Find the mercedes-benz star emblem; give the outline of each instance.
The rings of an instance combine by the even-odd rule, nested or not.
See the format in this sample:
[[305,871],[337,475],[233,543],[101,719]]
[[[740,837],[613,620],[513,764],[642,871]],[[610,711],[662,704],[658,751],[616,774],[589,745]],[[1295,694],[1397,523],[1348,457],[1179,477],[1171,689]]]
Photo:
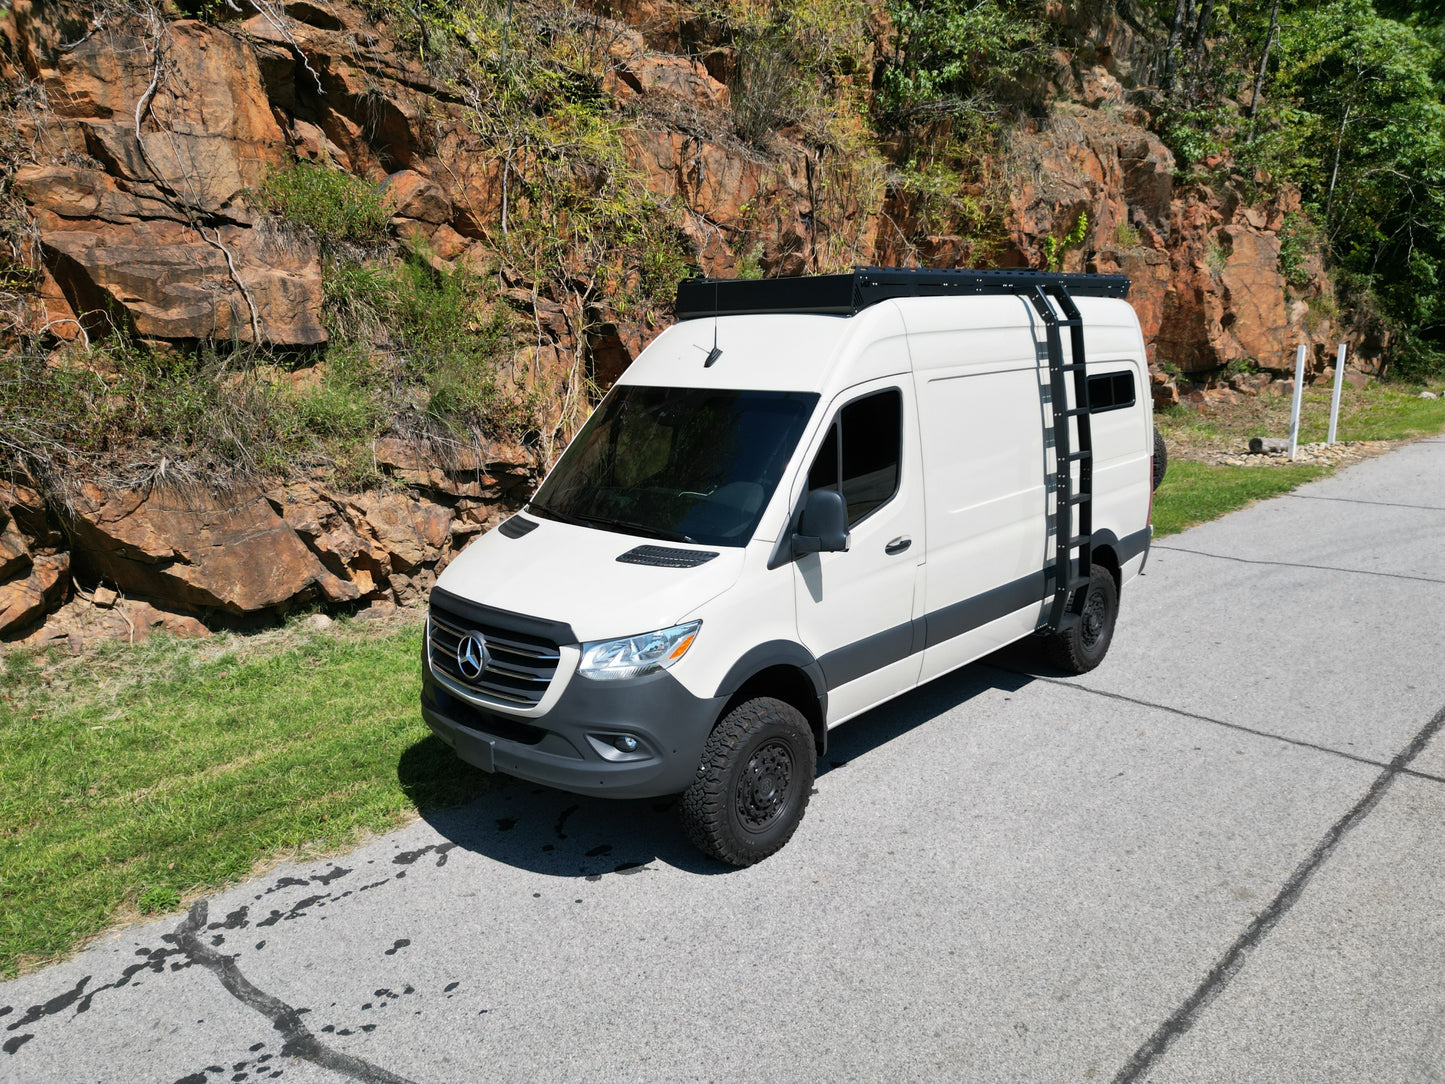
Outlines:
[[461,639],[456,650],[456,658],[459,671],[465,679],[474,680],[480,676],[489,661],[489,655],[485,638],[478,632],[469,632]]

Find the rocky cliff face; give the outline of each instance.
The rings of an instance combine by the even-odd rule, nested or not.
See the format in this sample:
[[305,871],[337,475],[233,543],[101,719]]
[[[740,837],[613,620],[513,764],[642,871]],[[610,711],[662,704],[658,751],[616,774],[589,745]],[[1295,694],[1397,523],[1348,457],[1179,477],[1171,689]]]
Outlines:
[[[298,0],[282,8],[258,0],[205,22],[149,6],[18,0],[0,20],[0,70],[11,88],[11,189],[25,223],[22,258],[36,278],[22,319],[52,340],[94,340],[118,328],[160,350],[217,340],[297,351],[324,347],[322,256],[314,243],[269,229],[250,193],[289,158],[328,160],[384,191],[396,236],[440,265],[493,266],[527,166],[467,121],[476,106],[428,71],[417,48],[400,49],[394,29],[341,2]],[[86,482],[62,508],[22,477],[0,489],[0,635],[26,635],[77,586],[90,585],[68,606],[74,620],[129,597],[138,614],[108,626],[130,636],[154,626],[195,633],[209,620],[279,612],[300,602],[358,605],[415,598],[463,543],[524,498],[540,466],[538,451],[495,441],[470,457],[395,438],[378,442],[374,457],[392,488],[367,495],[336,493],[322,477],[302,477],[220,493],[153,480],[146,489],[114,491]],[[1102,26],[1076,54],[1059,53],[1049,118],[1015,130],[999,163],[1003,239],[985,254],[1001,266],[1040,266],[1082,220],[1084,237],[1060,255],[1063,269],[1127,273],[1164,397],[1172,386],[1163,371],[1202,374],[1246,358],[1266,370],[1287,368],[1296,342],[1309,342],[1317,371],[1334,352],[1329,283],[1317,266],[1305,292],[1288,287],[1282,272],[1280,231],[1292,196],[1253,206],[1223,170],[1208,184],[1178,177],[1172,156],[1126,99],[1131,47],[1123,28]],[[639,182],[667,206],[705,273],[730,276],[746,264],[769,274],[797,274],[855,264],[970,265],[981,255],[973,237],[931,230],[887,177],[786,129],[759,148],[728,134],[737,60],[681,3],[633,0],[591,18],[606,56],[603,90],[627,122],[621,136]],[[605,387],[657,331],[657,314],[620,309],[590,320],[526,276],[510,271],[508,299],[537,329],[508,367],[517,380],[557,391],[578,355]]]

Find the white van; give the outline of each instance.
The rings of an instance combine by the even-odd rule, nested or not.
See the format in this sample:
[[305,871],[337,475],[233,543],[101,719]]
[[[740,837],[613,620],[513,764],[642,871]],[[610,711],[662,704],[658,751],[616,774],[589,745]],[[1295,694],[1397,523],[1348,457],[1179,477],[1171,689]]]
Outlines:
[[686,831],[703,850],[731,864],[750,865],[784,846],[802,818],[829,728],[1007,644],[1037,634],[1051,662],[1074,673],[1097,666],[1109,647],[1122,585],[1142,569],[1150,543],[1152,420],[1144,346],[1124,277],[1016,271],[920,271],[862,268],[851,274],[759,281],[688,280],[678,288],[677,320],[630,365],[523,510],[472,544],[445,569],[430,597],[421,708],[428,725],[465,760],[481,768],[575,792],[635,798],[679,794]]

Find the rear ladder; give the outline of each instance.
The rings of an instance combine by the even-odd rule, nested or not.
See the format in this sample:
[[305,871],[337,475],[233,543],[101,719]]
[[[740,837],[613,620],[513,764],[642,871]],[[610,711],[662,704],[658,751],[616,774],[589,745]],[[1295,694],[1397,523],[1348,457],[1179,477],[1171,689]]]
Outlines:
[[[1054,589],[1045,628],[1056,633],[1079,621],[1090,580],[1092,560],[1092,469],[1093,449],[1082,317],[1065,283],[1056,281],[1037,285],[1028,297],[1045,324],[1050,384],[1050,402],[1054,443],[1054,504],[1050,526],[1055,538],[1055,555],[1050,575]],[[1062,333],[1067,329],[1070,340],[1069,361],[1064,360]],[[1057,302],[1062,318],[1056,313],[1050,298]]]

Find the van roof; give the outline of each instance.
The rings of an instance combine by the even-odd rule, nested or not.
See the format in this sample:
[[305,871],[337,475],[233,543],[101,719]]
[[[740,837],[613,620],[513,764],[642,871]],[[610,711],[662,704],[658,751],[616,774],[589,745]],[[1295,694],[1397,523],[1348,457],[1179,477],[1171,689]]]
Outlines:
[[679,321],[709,317],[774,313],[852,315],[881,301],[907,297],[953,297],[1031,293],[1041,288],[1051,293],[1062,289],[1076,297],[1127,298],[1130,282],[1124,275],[1062,273],[1025,269],[955,270],[859,267],[845,274],[750,280],[693,278],[680,282],[674,314]]
[[[838,390],[865,381],[934,365],[929,359],[936,350],[957,361],[957,335],[978,336],[972,356],[981,364],[1014,363],[1034,358],[1043,338],[1043,324],[1028,298],[1026,289],[978,294],[902,297],[868,305],[853,315],[782,312],[726,315],[680,321],[669,326],[645,349],[619,379],[620,384],[813,392],[829,397]],[[1137,319],[1127,300],[1082,296],[1077,304],[1087,324],[1089,357],[1143,355]]]

